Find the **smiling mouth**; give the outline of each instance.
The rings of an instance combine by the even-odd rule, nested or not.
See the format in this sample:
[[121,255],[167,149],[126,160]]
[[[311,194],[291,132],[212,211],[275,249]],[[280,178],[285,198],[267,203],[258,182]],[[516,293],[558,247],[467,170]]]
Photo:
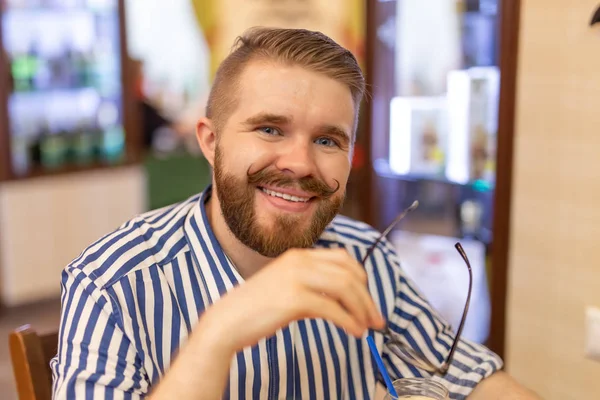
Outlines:
[[261,187],[257,188],[269,196],[281,198],[291,202],[298,203],[307,203],[314,197],[301,197],[279,192]]

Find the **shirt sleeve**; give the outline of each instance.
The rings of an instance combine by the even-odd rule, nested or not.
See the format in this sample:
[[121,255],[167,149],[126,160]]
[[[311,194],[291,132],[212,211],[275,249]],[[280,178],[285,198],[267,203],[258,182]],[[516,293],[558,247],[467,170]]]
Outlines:
[[[434,365],[441,366],[446,359],[455,337],[454,333],[449,324],[445,321],[441,317],[425,299],[402,269],[398,257],[389,242],[384,241],[381,248],[384,253],[383,258],[387,264],[387,268],[397,271],[396,292],[393,307],[388,323],[391,330],[396,334],[401,341],[425,356]],[[441,382],[449,389],[451,399],[465,399],[480,381],[502,368],[503,364],[499,357],[483,345],[461,338],[455,352],[451,365],[447,374],[443,376],[436,375],[433,379]],[[430,376],[430,374],[406,363],[390,351],[384,346],[382,355],[387,368],[394,378]],[[390,338],[383,338],[386,343]]]
[[141,399],[149,392],[149,381],[136,350],[119,325],[119,320],[110,299],[82,269],[70,267],[63,271],[61,287],[61,319],[59,333],[58,353],[51,361],[53,380],[53,399]]

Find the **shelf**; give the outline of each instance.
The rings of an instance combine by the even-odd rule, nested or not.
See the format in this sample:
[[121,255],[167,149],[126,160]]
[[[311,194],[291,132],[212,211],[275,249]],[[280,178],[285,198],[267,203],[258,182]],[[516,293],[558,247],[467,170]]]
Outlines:
[[494,188],[493,184],[482,180],[479,180],[463,184],[448,180],[445,176],[441,175],[419,174],[398,174],[391,169],[387,160],[383,159],[376,159],[373,163],[373,167],[377,175],[380,177],[410,182],[417,182],[421,181],[436,182],[456,186],[467,187],[479,192],[485,192],[492,191]]
[[463,14],[468,17],[484,17],[497,18],[499,13],[495,12],[491,12],[475,10],[468,10],[470,11],[465,11]]
[[33,91],[18,91],[10,92],[8,97],[10,102],[22,102],[41,101],[37,99],[43,99],[43,101],[48,101],[48,98],[61,99],[80,99],[76,101],[81,101],[82,98],[89,99],[90,97],[96,101],[119,101],[122,95],[121,90],[107,91],[102,91],[95,87],[83,87],[42,89]]
[[138,161],[131,159],[126,159],[120,162],[108,164],[108,163],[95,162],[87,165],[75,165],[73,164],[54,169],[48,169],[37,166],[32,168],[29,172],[19,175],[13,175],[12,177],[8,178],[6,182],[15,181],[21,181],[38,178],[47,177],[61,176],[76,173],[108,170],[140,164]]
[[66,86],[62,87],[58,87],[39,89],[23,91],[13,91],[9,93],[10,97],[32,97],[52,95],[64,95],[79,94],[83,92],[93,92],[99,94],[99,90],[93,86]]
[[118,12],[118,7],[96,8],[81,6],[64,6],[66,7],[45,5],[45,6],[22,7],[14,6],[7,6],[2,9],[2,14],[19,13],[60,13],[62,14],[66,12],[83,12],[92,14],[101,15],[116,13]]

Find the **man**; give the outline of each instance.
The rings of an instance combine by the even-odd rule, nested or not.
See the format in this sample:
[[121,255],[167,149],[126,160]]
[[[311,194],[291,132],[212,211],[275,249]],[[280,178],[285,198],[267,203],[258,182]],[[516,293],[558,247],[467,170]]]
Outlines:
[[[63,272],[63,306],[58,355],[52,362],[55,399],[143,398],[148,395],[153,399],[370,399],[380,376],[366,344],[367,334],[373,337],[392,378],[428,375],[389,352],[383,342],[391,339],[376,331],[386,326],[439,365],[447,353],[454,335],[403,274],[392,246],[384,239],[363,266],[358,262],[378,235],[370,226],[336,215],[342,203],[349,172],[358,112],[366,84],[353,55],[322,34],[311,31],[261,28],[248,31],[218,70],[207,107],[207,117],[198,121],[197,136],[200,147],[214,169],[213,184],[202,193],[182,203],[137,217],[83,251]],[[499,358],[482,346],[462,340],[447,375],[436,377],[446,385],[454,398],[463,398],[472,393],[474,398],[534,398],[502,372]]]

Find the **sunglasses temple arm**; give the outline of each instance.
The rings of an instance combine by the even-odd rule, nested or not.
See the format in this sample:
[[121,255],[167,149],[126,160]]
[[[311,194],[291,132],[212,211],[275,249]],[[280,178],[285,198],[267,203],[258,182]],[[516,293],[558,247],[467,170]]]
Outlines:
[[456,349],[460,340],[465,323],[469,308],[471,296],[473,280],[472,271],[469,260],[460,243],[456,243],[455,247],[463,259],[468,269],[469,277],[469,284],[467,297],[465,306],[463,312],[459,327],[456,334],[455,339],[451,348],[448,356],[444,364],[441,369],[441,371],[443,374],[447,373],[454,355]]
[[411,205],[394,219],[389,225],[378,237],[375,242],[371,245],[366,254],[362,260],[363,265],[369,257],[382,239],[387,236],[392,229],[410,212],[418,207],[418,201],[414,201]]

